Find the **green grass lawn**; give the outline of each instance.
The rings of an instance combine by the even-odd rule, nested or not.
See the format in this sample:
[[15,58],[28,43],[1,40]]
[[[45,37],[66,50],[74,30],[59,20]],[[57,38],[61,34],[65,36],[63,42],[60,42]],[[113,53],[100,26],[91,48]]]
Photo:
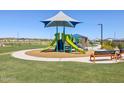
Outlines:
[[[31,82],[59,82],[57,83],[67,82],[65,83],[72,82],[78,83],[87,82],[124,82],[124,63],[112,64],[92,64],[76,62],[45,62],[31,61],[27,61],[19,59],[14,58],[9,55],[10,54],[6,54],[4,55],[0,55],[0,82],[25,82],[25,83],[29,82],[33,83]],[[17,47],[15,49],[11,48],[5,48],[4,50],[0,48],[0,49],[2,53],[5,52],[13,51],[22,49],[37,48],[41,48],[38,46],[23,46]]]
[[93,64],[74,62],[44,62],[30,61],[26,61],[14,58],[13,58],[9,55],[1,55],[0,58],[0,82],[81,82],[79,83],[84,82],[124,82],[124,63],[114,64]]
[[22,45],[12,46],[0,47],[0,53],[10,52],[20,50],[26,49],[37,48],[42,48],[44,46],[38,45],[33,45],[26,44]]

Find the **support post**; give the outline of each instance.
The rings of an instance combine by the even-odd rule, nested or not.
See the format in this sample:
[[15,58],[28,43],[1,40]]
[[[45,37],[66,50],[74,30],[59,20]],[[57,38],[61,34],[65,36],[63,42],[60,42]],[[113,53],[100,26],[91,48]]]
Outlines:
[[56,28],[56,52],[58,52],[58,25]]
[[63,28],[63,36],[64,34],[63,39],[63,50],[65,53],[65,25]]
[[103,24],[101,24],[101,47],[103,44]]

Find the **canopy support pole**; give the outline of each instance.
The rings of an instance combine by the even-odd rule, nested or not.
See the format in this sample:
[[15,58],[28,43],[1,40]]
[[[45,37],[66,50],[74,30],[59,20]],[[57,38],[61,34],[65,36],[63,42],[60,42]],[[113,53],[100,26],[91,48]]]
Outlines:
[[63,42],[63,50],[65,53],[65,25],[63,28],[63,36],[64,34],[63,39],[64,37]]
[[58,26],[56,26],[56,52],[58,52]]

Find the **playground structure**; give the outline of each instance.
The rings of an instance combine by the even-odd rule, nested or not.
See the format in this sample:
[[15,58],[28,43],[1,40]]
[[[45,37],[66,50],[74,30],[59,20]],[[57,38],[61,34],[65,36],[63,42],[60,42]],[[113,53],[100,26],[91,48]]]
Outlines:
[[[70,34],[66,34],[65,31],[65,27],[70,27],[75,28],[76,25],[80,23],[82,23],[78,21],[74,19],[73,19],[65,14],[64,14],[61,10],[58,14],[53,17],[48,19],[44,21],[40,21],[45,24],[45,27],[56,27],[56,30],[55,37],[51,44],[46,48],[41,51],[46,51],[51,48],[54,47],[55,44],[55,48],[54,48],[56,52],[72,52],[74,48],[76,50],[74,51],[82,52],[80,53],[85,53],[84,50],[85,49],[80,48],[77,46],[79,41],[79,39],[74,37],[72,37],[74,36]],[[59,33],[58,28],[59,27],[63,27],[63,33]]]
[[[78,38],[74,38],[73,36],[69,34],[65,34],[65,36],[63,33],[59,34],[61,33],[56,33],[55,36],[54,41],[53,39],[52,43],[46,48],[42,50],[45,51],[47,50],[55,45],[56,45],[55,48],[56,51],[63,52],[72,52],[72,48],[76,49],[75,50],[83,53],[84,51],[84,50],[78,47],[79,39]],[[58,44],[58,48],[57,50],[57,46]],[[63,38],[60,38],[61,37]]]

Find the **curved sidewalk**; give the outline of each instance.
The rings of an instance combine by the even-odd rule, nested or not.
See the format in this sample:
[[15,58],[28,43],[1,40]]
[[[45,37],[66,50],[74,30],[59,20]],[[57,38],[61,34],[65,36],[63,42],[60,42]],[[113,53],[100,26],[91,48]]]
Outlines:
[[[11,54],[13,57],[25,60],[29,60],[40,61],[53,62],[57,61],[62,62],[69,62],[67,61],[75,62],[79,62],[90,63],[94,63],[89,60],[89,57],[82,57],[68,58],[51,58],[37,57],[32,56],[25,54],[25,52],[33,50],[39,50],[37,49],[31,49],[27,50],[23,50],[15,52],[14,52]],[[111,58],[107,57],[98,57],[96,62],[95,63],[117,63],[117,61],[113,60],[109,60]],[[108,60],[106,60],[107,58]],[[100,60],[101,59],[103,60]]]

